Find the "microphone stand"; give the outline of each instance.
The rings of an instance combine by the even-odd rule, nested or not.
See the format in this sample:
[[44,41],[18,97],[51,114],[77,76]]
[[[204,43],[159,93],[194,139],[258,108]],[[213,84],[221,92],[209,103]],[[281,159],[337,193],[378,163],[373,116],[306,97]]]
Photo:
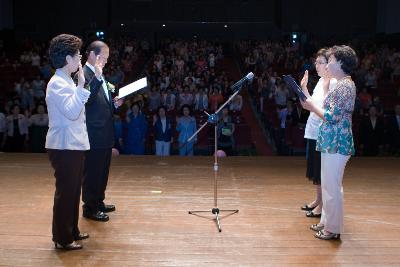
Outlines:
[[[238,94],[243,84],[232,87],[235,91],[229,98],[216,112],[211,115],[204,111],[208,117],[208,120],[186,141],[189,142],[207,125],[210,124],[214,124],[214,163],[213,167],[214,173],[214,207],[211,209],[211,212],[215,217],[214,221],[216,221],[219,232],[222,232],[219,214],[222,212],[229,212],[228,216],[239,212],[239,209],[225,210],[219,209],[218,204],[218,173],[219,169],[217,152],[218,148],[218,136],[217,132],[218,128],[218,119],[219,121],[218,115],[227,104],[231,102],[234,97]],[[210,210],[195,210],[187,212],[192,215],[196,215],[198,213],[206,213],[210,212]]]

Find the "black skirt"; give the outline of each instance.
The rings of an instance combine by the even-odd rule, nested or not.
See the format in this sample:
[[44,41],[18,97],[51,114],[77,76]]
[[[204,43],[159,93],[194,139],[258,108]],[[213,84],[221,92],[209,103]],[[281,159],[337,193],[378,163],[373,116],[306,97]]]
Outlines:
[[317,151],[316,150],[316,140],[308,139],[307,140],[307,165],[306,178],[307,176],[311,182],[312,180],[314,185],[320,185],[321,183],[321,152]]

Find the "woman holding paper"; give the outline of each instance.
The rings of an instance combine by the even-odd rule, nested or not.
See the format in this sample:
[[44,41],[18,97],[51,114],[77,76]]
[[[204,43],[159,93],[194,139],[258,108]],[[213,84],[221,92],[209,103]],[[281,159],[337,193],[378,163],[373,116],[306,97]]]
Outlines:
[[[322,205],[321,176],[321,152],[316,151],[316,140],[317,142],[319,128],[322,123],[322,119],[318,115],[311,111],[306,124],[304,137],[307,141],[307,166],[306,177],[316,185],[316,195],[315,200],[308,204],[306,204],[300,209],[307,211],[306,216],[309,217],[321,217]],[[313,91],[312,97],[310,95],[307,87],[308,81],[308,71],[306,71],[301,82],[301,86],[305,95],[313,100],[316,105],[323,108],[323,102],[329,90],[328,85],[332,88],[336,83],[336,79],[330,79],[327,72],[326,67],[328,60],[328,49],[322,48],[317,53],[315,62],[315,66],[317,73],[320,78]]]
[[329,51],[329,59],[326,68],[329,76],[337,80],[337,84],[329,90],[322,107],[317,104],[315,100],[309,98],[302,102],[303,107],[313,112],[320,117],[323,121],[319,131],[316,147],[317,150],[321,152],[321,176],[322,198],[323,203],[321,219],[319,223],[311,226],[311,229],[317,231],[315,237],[321,239],[328,240],[340,238],[340,234],[343,230],[343,193],[342,182],[345,166],[350,157],[355,152],[352,131],[352,116],[356,95],[356,87],[350,75],[358,65],[358,59],[356,53],[350,46],[333,46]]

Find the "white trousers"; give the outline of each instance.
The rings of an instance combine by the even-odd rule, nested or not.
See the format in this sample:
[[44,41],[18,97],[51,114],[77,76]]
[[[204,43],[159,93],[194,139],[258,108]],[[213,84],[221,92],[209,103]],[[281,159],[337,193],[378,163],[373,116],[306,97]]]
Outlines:
[[350,156],[347,156],[339,154],[321,153],[321,179],[322,199],[323,203],[322,212],[320,223],[324,225],[324,229],[330,232],[339,234],[343,232],[344,219],[343,208],[343,189],[342,185],[344,170]]
[[159,156],[169,156],[170,154],[170,142],[158,141],[156,141],[156,155]]

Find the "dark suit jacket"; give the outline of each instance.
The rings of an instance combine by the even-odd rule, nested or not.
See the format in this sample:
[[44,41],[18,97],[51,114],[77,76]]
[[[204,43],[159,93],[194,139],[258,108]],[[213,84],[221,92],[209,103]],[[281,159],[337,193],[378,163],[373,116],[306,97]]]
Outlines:
[[113,121],[114,105],[113,105],[111,93],[108,91],[110,102],[106,96],[102,85],[103,81],[99,81],[94,75],[94,73],[86,64],[83,68],[85,78],[85,82],[90,84],[85,84],[85,88],[89,87],[91,93],[85,107],[86,111],[86,122],[90,145],[91,149],[108,148],[112,148],[114,144],[114,128]]
[[155,140],[158,141],[170,142],[172,138],[172,122],[167,116],[166,121],[166,129],[164,133],[162,129],[162,124],[160,119],[157,119],[157,120],[154,126]]
[[371,121],[369,117],[366,117],[362,122],[360,126],[360,144],[364,144],[364,154],[367,155],[373,156],[378,154],[380,145],[383,145],[384,141],[384,122],[382,118],[381,117],[377,117],[375,128],[372,127],[372,125]]
[[398,148],[400,147],[400,125],[398,124],[396,116],[393,116],[388,119],[387,130],[387,143]]

